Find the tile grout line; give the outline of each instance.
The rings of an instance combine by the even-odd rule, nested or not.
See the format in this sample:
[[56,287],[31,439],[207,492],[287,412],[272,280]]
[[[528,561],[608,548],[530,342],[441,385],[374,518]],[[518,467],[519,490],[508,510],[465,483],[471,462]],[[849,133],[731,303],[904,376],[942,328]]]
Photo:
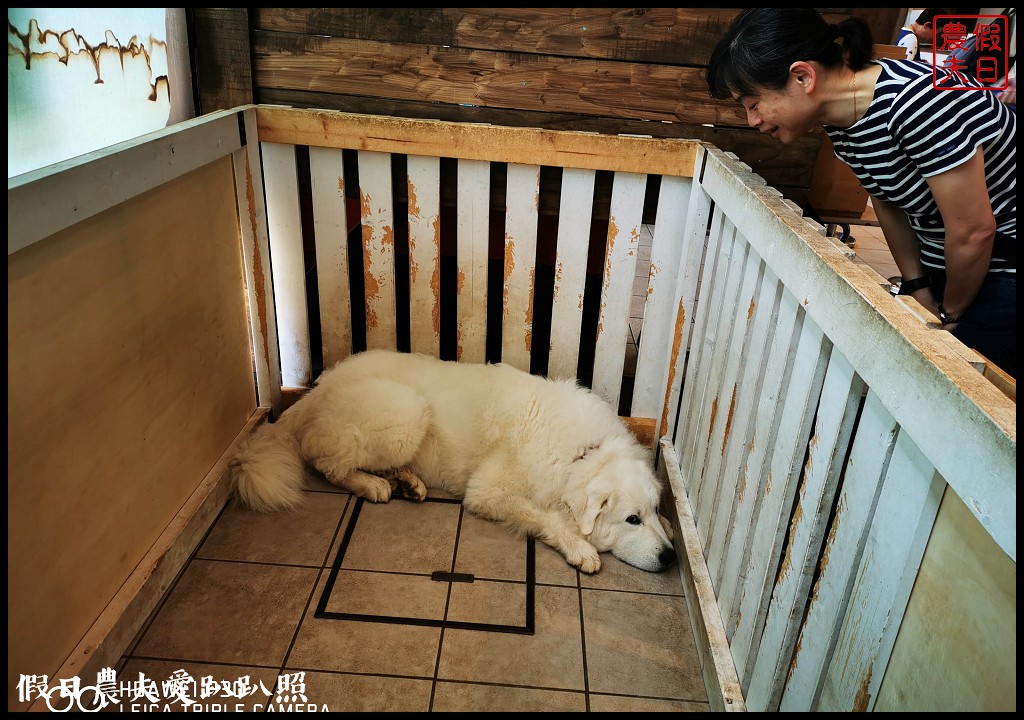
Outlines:
[[[275,682],[275,691],[280,678],[283,674],[293,649],[299,633],[302,628],[311,605],[315,596],[335,544],[345,520],[346,514],[351,505],[353,496],[349,494],[340,514],[335,530],[324,556],[317,570],[317,574],[304,607],[301,613],[278,670],[278,678]],[[268,703],[264,712],[270,712],[271,703]]]
[[135,652],[149,631],[183,576],[190,567],[207,540],[223,516],[231,502],[232,495],[218,513],[215,519],[191,553],[173,580],[164,591],[159,601],[120,659],[121,669],[126,666],[128,661],[136,658]]
[[[453,588],[453,583],[449,580],[442,623],[440,630],[434,671],[431,683],[431,690],[429,698],[427,712],[433,712],[433,708],[436,694],[440,664],[442,656],[446,627]],[[458,552],[461,538],[461,532],[465,508],[460,502],[458,519],[454,543],[450,572],[454,574],[457,563]]]
[[580,571],[576,569],[576,575],[581,636],[581,646],[584,687],[585,711],[591,712],[589,677],[587,661],[586,644],[586,638],[583,601],[583,590]]

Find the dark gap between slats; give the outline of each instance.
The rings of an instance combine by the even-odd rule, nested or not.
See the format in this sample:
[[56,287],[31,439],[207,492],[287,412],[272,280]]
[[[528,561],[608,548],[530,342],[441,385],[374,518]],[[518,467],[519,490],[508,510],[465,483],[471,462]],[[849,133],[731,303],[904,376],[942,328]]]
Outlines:
[[507,188],[507,163],[491,162],[490,166],[490,191],[488,235],[488,285],[485,360],[490,363],[501,362],[503,318],[505,235],[506,196]]
[[310,369],[310,382],[311,386],[323,371],[323,351],[316,255],[316,243],[308,146],[295,146],[295,152],[298,196],[300,213],[300,231],[302,240],[303,254],[304,281],[309,339]]
[[549,207],[544,198],[560,198],[562,175],[562,168],[545,166],[540,168],[538,222],[533,294],[531,342],[531,373],[546,376],[548,371],[551,337],[551,324],[554,288],[557,239],[559,220],[557,203]]
[[409,237],[407,155],[392,153],[391,158],[391,169],[392,187],[394,258],[396,321],[396,349],[400,352],[409,352],[411,348],[411,307]]
[[[458,161],[452,158],[441,158],[439,175],[440,189],[440,274],[439,304],[440,320],[439,334],[440,358],[444,360],[457,360],[458,336],[457,307],[458,301],[457,219],[458,215],[457,191],[458,183]],[[471,295],[467,288],[467,303]]]
[[366,331],[365,282],[363,264],[361,209],[357,152],[353,150],[343,150],[343,167],[347,222],[349,226],[348,239],[348,261],[351,307],[352,353],[364,352],[367,348]]
[[607,241],[612,187],[614,174],[610,171],[597,171],[595,178],[594,204],[589,237],[589,245],[582,315],[582,321],[577,376],[580,384],[588,388],[592,387],[598,324],[600,317],[603,273]]

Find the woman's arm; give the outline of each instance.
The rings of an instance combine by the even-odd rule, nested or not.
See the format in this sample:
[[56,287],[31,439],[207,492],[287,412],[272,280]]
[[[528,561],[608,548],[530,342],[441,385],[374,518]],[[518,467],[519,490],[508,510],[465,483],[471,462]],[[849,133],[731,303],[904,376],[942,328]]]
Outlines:
[[[905,212],[899,207],[872,196],[872,204],[891,253],[904,281],[920,278],[926,274],[921,262],[920,247],[916,234],[911,227]],[[930,288],[925,287],[909,294],[937,317],[938,313],[938,303]]]
[[970,307],[984,280],[991,260],[996,224],[986,183],[983,152],[980,146],[969,160],[954,168],[926,179],[943,219],[945,230],[944,248],[946,271],[946,284],[943,301],[944,310],[957,316]]

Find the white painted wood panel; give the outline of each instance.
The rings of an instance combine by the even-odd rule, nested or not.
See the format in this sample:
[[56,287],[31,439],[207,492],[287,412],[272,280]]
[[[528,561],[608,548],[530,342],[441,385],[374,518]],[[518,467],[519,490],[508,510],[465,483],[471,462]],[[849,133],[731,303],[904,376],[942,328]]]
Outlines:
[[834,521],[827,542],[821,575],[814,589],[798,643],[798,648],[780,705],[781,711],[805,711],[816,708],[819,695],[847,608],[871,519],[893,451],[898,429],[891,415],[874,392],[868,392],[848,461]]
[[390,154],[365,151],[359,151],[358,156],[362,232],[363,270],[365,297],[367,349],[397,349],[397,330],[395,293],[396,281],[394,255],[394,210]]
[[312,201],[316,245],[317,277],[324,370],[330,368],[352,354],[352,319],[348,243],[348,225],[342,155],[342,151],[337,149],[310,147],[309,152]]
[[281,397],[281,377],[276,312],[271,269],[271,258],[268,233],[263,179],[254,109],[247,109],[243,114],[246,136],[253,140],[233,153],[236,201],[239,209],[239,226],[246,278],[245,282],[257,389],[257,402],[259,406],[272,408],[276,416],[283,412]]
[[410,155],[407,159],[410,284],[410,335],[411,351],[440,357],[440,243],[441,239],[440,216],[440,160],[436,158]]
[[592,389],[617,409],[622,382],[633,282],[635,277],[638,247],[641,231],[647,176],[642,174],[616,173],[613,183],[609,220],[596,344]]
[[776,712],[790,666],[790,662],[804,617],[813,576],[816,569],[829,516],[838,487],[839,479],[863,391],[863,384],[845,358],[838,352],[832,352],[827,370],[797,498],[797,505],[789,525],[785,551],[773,592],[747,695],[748,708]]
[[288,387],[309,387],[311,383],[311,364],[302,233],[294,146],[274,143],[261,143],[267,211],[267,219],[273,274],[273,282],[280,352],[282,383]]
[[748,688],[780,557],[780,552],[789,520],[805,450],[808,442],[827,361],[829,346],[819,327],[805,315],[788,385],[784,393],[777,432],[765,465],[758,471],[766,475],[764,494],[756,520],[745,581],[743,586],[738,625],[733,640],[733,652],[744,688]]
[[559,205],[559,213],[551,328],[552,326],[548,371],[549,377],[573,379],[577,377],[584,293],[596,171],[567,168],[563,171]]
[[632,417],[656,418],[655,438],[661,437],[660,425],[675,331],[675,322],[678,305],[675,294],[680,274],[690,197],[693,187],[693,179],[663,176],[661,182],[651,253],[649,276],[641,335],[639,343],[631,412]]
[[931,532],[946,483],[912,440],[900,430],[867,537],[846,615],[816,709],[826,711],[871,711]]
[[506,209],[504,245],[502,324],[502,362],[524,371],[530,372],[534,302],[540,166],[511,164],[507,168]]
[[487,290],[490,174],[488,162],[461,159],[458,164],[457,193],[457,258],[458,268],[457,291],[457,355],[459,360],[483,364],[486,354],[486,315],[488,299]]

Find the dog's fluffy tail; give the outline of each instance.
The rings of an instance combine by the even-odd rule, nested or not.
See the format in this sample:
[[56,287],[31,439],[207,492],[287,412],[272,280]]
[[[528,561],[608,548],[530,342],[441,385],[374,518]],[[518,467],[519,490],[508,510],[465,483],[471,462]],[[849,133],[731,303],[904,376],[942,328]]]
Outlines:
[[302,503],[305,472],[305,463],[300,454],[298,442],[294,435],[280,423],[259,426],[244,443],[232,461],[231,471],[236,493],[243,504],[252,509],[263,512],[294,508]]

